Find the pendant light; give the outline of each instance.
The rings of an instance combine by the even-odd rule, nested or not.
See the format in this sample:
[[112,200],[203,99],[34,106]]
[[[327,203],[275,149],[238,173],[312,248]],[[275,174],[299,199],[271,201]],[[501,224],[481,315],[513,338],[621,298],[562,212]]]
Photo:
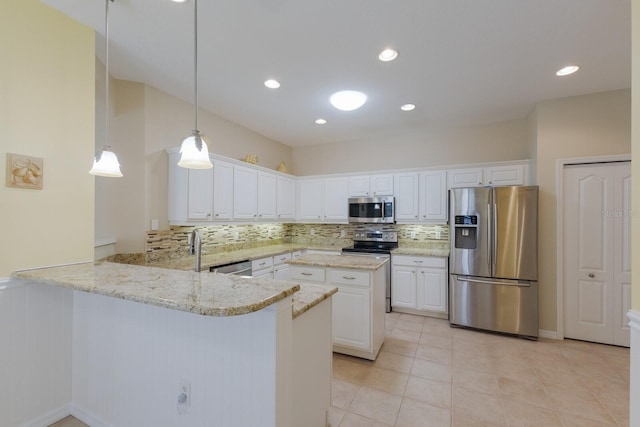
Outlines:
[[123,176],[120,170],[120,165],[118,162],[117,157],[109,145],[109,28],[108,24],[109,18],[109,2],[115,0],[105,0],[106,5],[105,14],[105,90],[105,144],[100,152],[96,156],[94,160],[93,165],[89,173],[93,175],[109,177],[121,177]]
[[180,151],[181,157],[178,166],[191,169],[208,169],[213,167],[209,157],[208,147],[198,129],[198,72],[198,38],[197,25],[198,21],[197,4],[197,0],[194,0],[194,101],[195,109],[194,113],[195,119],[195,125],[191,135],[183,140]]

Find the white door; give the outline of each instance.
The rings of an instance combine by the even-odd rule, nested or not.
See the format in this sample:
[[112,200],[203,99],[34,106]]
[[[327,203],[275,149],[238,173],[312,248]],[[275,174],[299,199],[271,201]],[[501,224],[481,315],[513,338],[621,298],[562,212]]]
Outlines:
[[565,166],[564,172],[564,216],[563,220],[564,270],[564,324],[566,337],[602,343],[629,346],[629,331],[626,326],[625,315],[630,306],[630,181],[630,162]]
[[419,203],[420,219],[426,221],[441,221],[446,222],[448,217],[447,204],[447,178],[446,171],[435,171],[433,172],[424,172],[420,173],[420,192]]
[[188,205],[187,214],[189,220],[211,220],[213,192],[213,174],[212,169],[188,169]]
[[333,306],[333,343],[367,351],[370,350],[370,290],[365,288],[354,288],[345,286],[341,286],[336,294],[334,294],[332,302]]
[[404,174],[396,174],[394,181],[396,186],[395,191],[396,198],[395,201],[395,210],[396,220],[400,221],[405,220],[412,220],[414,221],[418,219],[419,203],[419,195],[418,191],[419,187],[419,177],[418,173],[408,173]]
[[328,220],[332,220],[347,221],[348,217],[348,182],[347,178],[336,177],[338,178],[328,178],[324,180],[324,189],[323,200],[324,204],[323,209],[323,219]]
[[234,219],[255,219],[257,216],[258,190],[257,171],[253,169],[238,166],[234,166],[234,211],[233,215]]
[[276,176],[272,174],[261,172],[258,173],[257,206],[258,220],[276,219]]
[[447,302],[447,275],[445,269],[433,268],[419,268],[417,278],[417,309],[445,313],[448,311]]
[[415,309],[417,305],[416,298],[416,286],[417,280],[415,267],[395,266],[392,267],[391,294],[391,307],[402,307]]
[[233,181],[233,165],[220,161],[214,161],[213,206],[215,220],[226,220],[231,219],[233,212],[233,190],[234,186]]

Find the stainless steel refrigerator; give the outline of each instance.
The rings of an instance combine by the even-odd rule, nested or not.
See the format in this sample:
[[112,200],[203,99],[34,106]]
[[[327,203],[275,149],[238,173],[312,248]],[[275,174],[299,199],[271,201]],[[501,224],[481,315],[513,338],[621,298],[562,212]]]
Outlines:
[[450,190],[450,216],[451,238],[450,267],[450,324],[488,330],[534,338],[538,337],[537,207],[538,201],[538,186],[514,186],[510,187],[476,188],[460,188]]

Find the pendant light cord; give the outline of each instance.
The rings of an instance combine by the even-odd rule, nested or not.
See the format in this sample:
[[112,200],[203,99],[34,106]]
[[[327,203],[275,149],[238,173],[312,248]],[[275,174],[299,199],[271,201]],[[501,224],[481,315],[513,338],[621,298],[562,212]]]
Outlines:
[[194,0],[194,90],[195,120],[195,124],[194,133],[198,133],[198,28],[197,30],[198,23],[198,19],[197,0]]
[[110,96],[109,71],[109,12],[109,2],[114,0],[105,0],[106,7],[105,8],[105,92],[105,141],[104,145],[109,148],[109,100]]

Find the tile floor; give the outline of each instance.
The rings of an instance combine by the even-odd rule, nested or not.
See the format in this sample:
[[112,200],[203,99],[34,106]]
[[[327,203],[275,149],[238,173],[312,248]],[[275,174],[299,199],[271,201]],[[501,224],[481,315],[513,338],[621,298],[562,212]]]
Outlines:
[[[448,321],[390,312],[386,319],[386,339],[376,362],[335,354],[333,364],[332,406],[330,410],[331,427],[389,427],[536,426],[553,427],[628,426],[629,390],[629,349],[569,340],[561,341],[542,339],[538,342],[449,327]],[[87,427],[72,416],[51,427]]]
[[629,390],[629,349],[569,340],[562,341],[542,339],[538,342],[450,327],[448,321],[390,312],[387,316],[385,342],[376,361],[372,362],[343,355],[334,355],[332,397],[330,420],[332,427],[515,426],[628,426]]

